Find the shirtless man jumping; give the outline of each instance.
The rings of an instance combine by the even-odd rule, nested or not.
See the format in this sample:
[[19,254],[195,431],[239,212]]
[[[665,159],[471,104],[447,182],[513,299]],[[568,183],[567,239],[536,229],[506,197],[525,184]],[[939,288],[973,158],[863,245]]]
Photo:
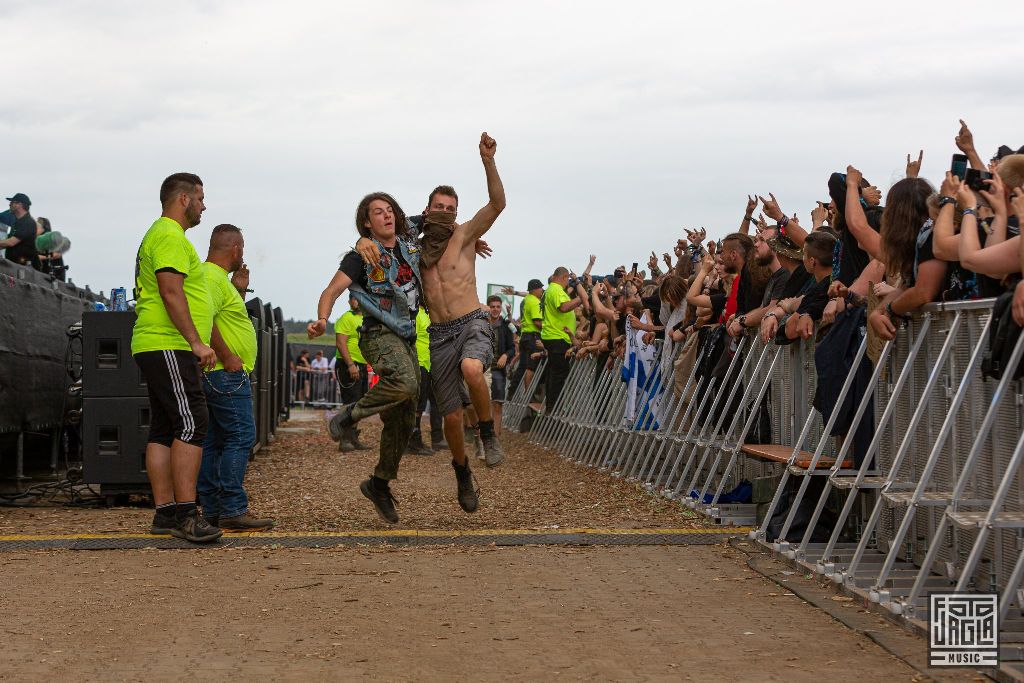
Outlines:
[[[453,464],[464,467],[466,460],[462,410],[472,405],[477,415],[488,466],[497,466],[505,458],[495,433],[488,388],[483,374],[493,361],[492,333],[487,313],[481,306],[478,298],[475,265],[479,239],[488,231],[506,205],[504,191],[495,163],[496,141],[485,132],[481,135],[479,149],[486,176],[489,200],[470,220],[460,224],[455,223],[459,199],[451,186],[439,186],[429,196],[422,228],[421,247],[421,281],[432,324],[429,328],[432,379],[439,409],[444,417],[444,432],[453,456]],[[366,259],[379,258],[379,251],[370,240],[361,240],[356,250]]]

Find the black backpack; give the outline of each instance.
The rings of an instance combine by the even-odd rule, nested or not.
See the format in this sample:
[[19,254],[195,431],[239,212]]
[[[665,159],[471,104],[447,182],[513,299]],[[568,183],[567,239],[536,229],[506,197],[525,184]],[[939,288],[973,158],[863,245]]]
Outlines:
[[[1003,293],[997,298],[992,311],[992,323],[989,330],[989,345],[982,361],[982,373],[985,378],[1001,379],[1009,363],[1011,355],[1021,333],[1021,327],[1013,320],[1012,309],[1013,291]],[[1022,370],[1024,364],[1018,363],[1013,375],[1012,380],[1020,379],[1024,374]]]

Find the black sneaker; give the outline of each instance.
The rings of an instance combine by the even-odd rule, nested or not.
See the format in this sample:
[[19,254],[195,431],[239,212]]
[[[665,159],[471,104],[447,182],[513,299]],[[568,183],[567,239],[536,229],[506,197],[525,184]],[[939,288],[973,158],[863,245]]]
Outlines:
[[494,467],[501,464],[504,459],[503,450],[497,435],[493,435],[486,437],[481,437],[487,467]]
[[160,511],[155,511],[150,532],[153,535],[171,535],[173,528],[177,526],[176,520],[173,511],[169,513],[164,513]]
[[328,431],[331,439],[336,442],[340,441],[345,433],[345,428],[351,428],[355,423],[351,417],[352,405],[344,405],[339,410],[328,422]]
[[173,536],[195,543],[207,543],[217,540],[223,533],[221,529],[211,526],[197,510],[193,510],[170,531]]
[[385,521],[391,524],[398,523],[399,517],[395,508],[395,499],[387,485],[382,492],[374,487],[372,478],[361,482],[359,487],[362,494],[370,500],[374,505],[379,516]]
[[470,513],[475,512],[478,506],[478,491],[474,486],[474,479],[467,460],[467,464],[462,466],[458,465],[455,461],[451,462],[456,475],[458,490],[458,502],[464,511]]

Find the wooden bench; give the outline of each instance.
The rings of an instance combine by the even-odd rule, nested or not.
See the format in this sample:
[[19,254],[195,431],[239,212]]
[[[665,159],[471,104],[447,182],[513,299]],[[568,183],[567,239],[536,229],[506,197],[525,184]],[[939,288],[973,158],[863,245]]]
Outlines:
[[[787,464],[793,452],[793,447],[773,444],[744,444],[740,451],[747,455],[764,460]],[[804,469],[808,469],[813,458],[813,452],[801,450],[796,458],[795,465]],[[835,463],[835,458],[823,454],[819,459],[816,469],[825,469],[833,467]],[[842,464],[843,469],[852,467],[852,461],[847,460]]]

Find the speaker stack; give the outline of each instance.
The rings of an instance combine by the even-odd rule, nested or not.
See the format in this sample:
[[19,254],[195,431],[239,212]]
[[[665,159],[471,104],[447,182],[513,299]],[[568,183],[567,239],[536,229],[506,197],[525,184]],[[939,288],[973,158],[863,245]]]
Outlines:
[[145,461],[150,415],[146,384],[131,354],[131,337],[136,315],[134,311],[119,312],[99,311],[84,313],[82,323],[83,350],[82,383],[82,430],[83,482],[99,486],[101,495],[149,492]]

